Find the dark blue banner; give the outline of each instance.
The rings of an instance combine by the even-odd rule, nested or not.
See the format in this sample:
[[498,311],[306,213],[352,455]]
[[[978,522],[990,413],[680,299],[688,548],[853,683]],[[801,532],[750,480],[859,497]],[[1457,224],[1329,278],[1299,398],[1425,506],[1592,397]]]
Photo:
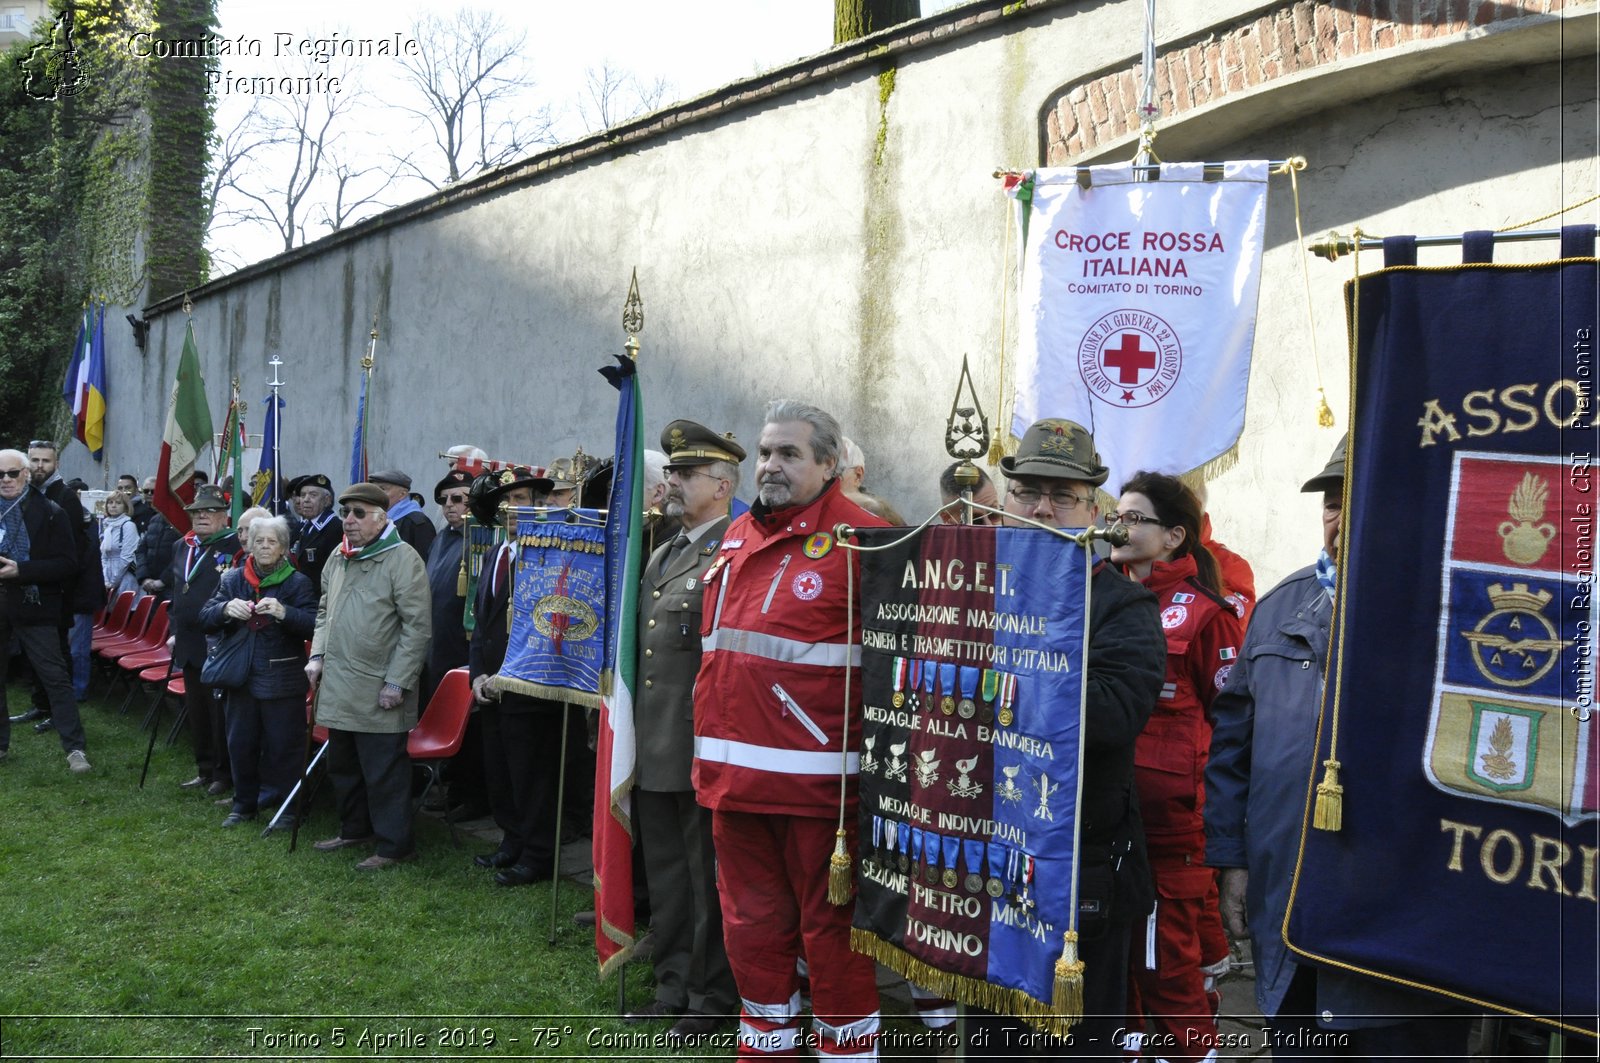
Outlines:
[[863,711],[855,946],[919,984],[959,1000],[1024,1017],[1063,1035],[1066,1029],[1052,1008],[1054,975],[1074,909],[1085,592],[1085,554],[1082,548],[1044,530],[934,526],[899,543],[905,528],[862,530]]
[[1476,1005],[1533,1015],[1593,1035],[1597,1002],[1600,756],[1593,713],[1597,606],[1594,545],[1597,274],[1592,229],[1568,232],[1564,260],[1528,265],[1474,264],[1445,269],[1399,266],[1361,277],[1348,301],[1356,322],[1354,397],[1333,671],[1319,733],[1317,783],[1330,756],[1339,762],[1343,820],[1336,832],[1307,825],[1287,927],[1287,942],[1302,957],[1445,993]]

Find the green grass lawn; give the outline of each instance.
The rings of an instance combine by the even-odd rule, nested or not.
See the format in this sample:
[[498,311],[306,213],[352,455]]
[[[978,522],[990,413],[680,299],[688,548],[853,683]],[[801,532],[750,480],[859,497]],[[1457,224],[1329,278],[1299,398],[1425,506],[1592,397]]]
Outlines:
[[[145,790],[137,786],[147,740],[137,713],[115,715],[118,698],[82,705],[93,773],[70,775],[56,736],[14,726],[10,753],[0,772],[0,1057],[256,1055],[300,1059],[322,1054],[411,1056],[602,1055],[588,1041],[639,1031],[616,1020],[617,980],[598,980],[591,931],[574,927],[570,915],[592,901],[587,887],[563,883],[556,945],[549,946],[549,887],[502,889],[469,858],[488,847],[467,835],[457,850],[438,819],[418,817],[419,862],[372,874],[352,869],[364,852],[317,853],[309,842],[337,831],[326,787],[293,854],[286,831],[261,839],[260,823],[222,831],[223,807],[177,784],[194,773],[186,738],[170,749],[158,742]],[[649,966],[635,963],[628,971],[629,1006],[650,1000]],[[12,712],[29,703],[25,690],[11,688]],[[357,1044],[363,1031],[392,1040]]]
[[[149,734],[140,730],[140,701],[127,717],[115,714],[121,693],[82,705],[92,774],[72,776],[55,734],[36,735],[29,724],[13,726],[10,757],[0,764],[0,1052],[2,1058],[402,1058],[732,1058],[732,1033],[704,1047],[674,1051],[651,1039],[669,1024],[630,1027],[617,1018],[617,979],[598,980],[591,930],[576,928],[571,913],[592,906],[588,887],[562,883],[555,946],[548,945],[551,901],[549,886],[503,889],[469,859],[489,846],[464,834],[457,850],[439,819],[418,816],[419,861],[370,874],[353,870],[364,851],[316,853],[309,844],[338,830],[325,786],[293,854],[287,831],[261,838],[263,822],[223,831],[224,806],[177,784],[195,773],[187,737],[166,748],[167,712],[144,790],[137,787]],[[629,1008],[653,998],[649,965],[638,961],[626,970]],[[923,1031],[908,1019],[885,1024],[913,1044]],[[29,704],[26,690],[12,686],[8,699],[14,713]],[[915,1045],[885,1058],[926,1058],[928,1049]]]

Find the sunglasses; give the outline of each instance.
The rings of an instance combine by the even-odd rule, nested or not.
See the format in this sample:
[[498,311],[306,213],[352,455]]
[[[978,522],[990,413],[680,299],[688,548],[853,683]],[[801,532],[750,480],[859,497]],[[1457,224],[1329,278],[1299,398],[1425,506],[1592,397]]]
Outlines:
[[0,478],[7,479],[13,479],[21,477],[27,474],[27,470],[23,469],[0,469]]
[[451,493],[441,496],[441,504],[447,505],[458,504],[466,504],[469,496],[464,493]]
[[353,516],[359,520],[365,520],[369,515],[380,511],[374,509],[370,511],[368,508],[360,506],[341,506],[339,511],[341,518],[347,518]]

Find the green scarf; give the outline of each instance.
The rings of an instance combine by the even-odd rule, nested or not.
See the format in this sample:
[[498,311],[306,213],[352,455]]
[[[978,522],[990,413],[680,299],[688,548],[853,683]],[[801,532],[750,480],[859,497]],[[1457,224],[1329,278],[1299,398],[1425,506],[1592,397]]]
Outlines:
[[347,536],[341,543],[340,551],[347,561],[357,561],[369,559],[403,544],[396,526],[390,521],[379,536],[370,543],[358,550],[350,547]]

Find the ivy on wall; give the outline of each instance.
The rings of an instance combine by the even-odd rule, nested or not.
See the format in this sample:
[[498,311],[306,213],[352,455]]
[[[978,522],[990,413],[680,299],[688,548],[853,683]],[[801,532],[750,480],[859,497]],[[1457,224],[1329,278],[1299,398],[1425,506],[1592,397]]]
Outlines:
[[214,26],[213,0],[54,0],[34,36],[0,55],[0,424],[7,427],[0,445],[14,445],[36,434],[66,436],[60,386],[82,306],[92,297],[132,307],[202,283],[207,272],[202,240],[204,180],[213,121],[203,61],[158,60],[138,55],[133,43],[140,32],[198,40]]

